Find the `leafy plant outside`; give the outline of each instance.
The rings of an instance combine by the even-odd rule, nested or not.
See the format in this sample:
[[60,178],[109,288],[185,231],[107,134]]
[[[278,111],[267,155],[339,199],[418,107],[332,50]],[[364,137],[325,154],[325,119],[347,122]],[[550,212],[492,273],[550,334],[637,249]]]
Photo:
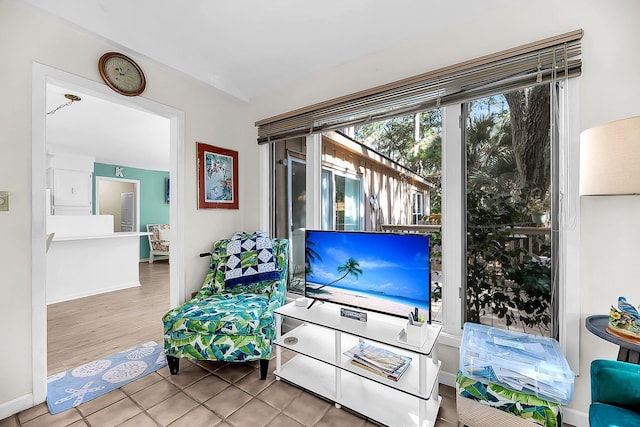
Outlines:
[[522,222],[526,211],[525,194],[516,196],[492,194],[477,190],[469,190],[467,196],[468,212],[467,225],[467,288],[466,297],[467,321],[481,324],[484,316],[494,316],[505,321],[508,328],[520,322],[530,328],[538,328],[542,335],[551,322],[550,298],[551,290],[550,246],[543,242],[537,242],[542,252],[534,255],[518,245],[512,227]]
[[[474,101],[470,104],[482,104],[480,110],[467,118],[467,249],[466,322],[486,323],[488,317],[500,319],[508,328],[516,325],[539,329],[541,333],[551,325],[551,249],[547,240],[542,236],[528,235],[534,249],[530,252],[518,244],[519,236],[515,236],[512,227],[530,224],[530,215],[539,204],[549,208],[548,130],[548,124],[532,119],[549,115],[548,88],[538,87]],[[428,112],[365,125],[356,130],[356,138],[436,184],[430,199],[430,214],[439,214],[441,210],[441,175],[442,117],[438,109]],[[441,232],[432,232],[432,261],[440,258]],[[433,301],[438,301],[442,296],[441,283],[433,282]]]

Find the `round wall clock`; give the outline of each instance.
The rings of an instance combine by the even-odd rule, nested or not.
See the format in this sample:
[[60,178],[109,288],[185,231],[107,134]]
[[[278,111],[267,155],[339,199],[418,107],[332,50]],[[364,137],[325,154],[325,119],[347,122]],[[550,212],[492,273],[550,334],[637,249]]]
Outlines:
[[99,61],[99,72],[105,83],[115,91],[126,96],[135,96],[139,95],[144,91],[146,84],[145,76],[141,68],[130,58],[123,54],[115,52],[110,52],[103,54]]

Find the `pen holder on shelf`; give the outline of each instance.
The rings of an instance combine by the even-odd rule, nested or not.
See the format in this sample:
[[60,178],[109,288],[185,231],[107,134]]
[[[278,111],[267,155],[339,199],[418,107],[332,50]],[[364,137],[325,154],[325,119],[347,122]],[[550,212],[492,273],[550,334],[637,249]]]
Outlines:
[[428,331],[426,322],[418,323],[420,322],[414,322],[413,324],[408,322],[405,329],[406,337],[406,343],[413,346],[420,347],[424,344],[425,340],[426,340]]

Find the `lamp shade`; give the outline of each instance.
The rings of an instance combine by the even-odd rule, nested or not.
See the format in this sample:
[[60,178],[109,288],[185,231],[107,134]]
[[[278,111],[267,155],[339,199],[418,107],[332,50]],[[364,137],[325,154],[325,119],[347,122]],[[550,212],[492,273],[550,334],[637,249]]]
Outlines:
[[580,138],[580,195],[613,195],[640,194],[640,116],[637,116],[608,123],[582,131]]

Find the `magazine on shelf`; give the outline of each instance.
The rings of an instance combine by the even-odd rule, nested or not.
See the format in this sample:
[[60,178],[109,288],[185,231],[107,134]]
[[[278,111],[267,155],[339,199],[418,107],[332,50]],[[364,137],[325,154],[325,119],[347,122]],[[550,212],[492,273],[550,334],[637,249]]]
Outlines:
[[344,354],[352,358],[351,363],[357,366],[392,380],[397,381],[406,370],[412,361],[411,357],[400,355],[384,349],[372,345],[365,342],[359,342],[358,344],[347,351]]
[[375,368],[352,359],[351,362],[353,365],[366,370],[370,372],[394,381],[398,381],[402,374],[405,372],[409,365],[409,363],[400,368],[396,371],[391,373],[387,373]]

